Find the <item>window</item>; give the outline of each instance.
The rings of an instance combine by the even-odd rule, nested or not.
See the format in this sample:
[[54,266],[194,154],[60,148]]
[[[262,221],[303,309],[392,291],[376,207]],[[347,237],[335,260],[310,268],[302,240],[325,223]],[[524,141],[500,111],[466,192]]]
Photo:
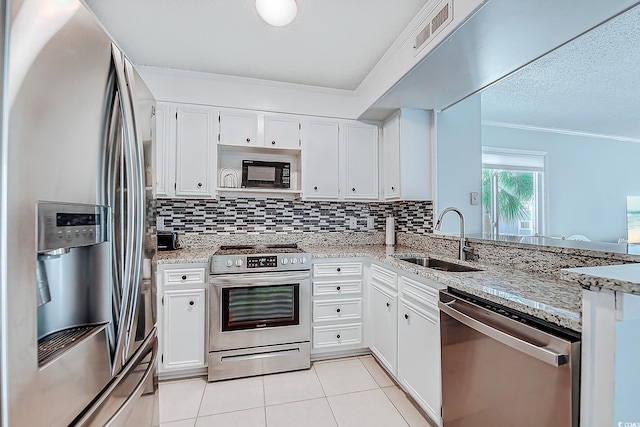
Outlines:
[[519,150],[483,147],[482,192],[483,218],[482,230],[484,234],[495,235],[508,235],[531,236],[544,234],[544,188],[543,181],[544,177],[545,153]]

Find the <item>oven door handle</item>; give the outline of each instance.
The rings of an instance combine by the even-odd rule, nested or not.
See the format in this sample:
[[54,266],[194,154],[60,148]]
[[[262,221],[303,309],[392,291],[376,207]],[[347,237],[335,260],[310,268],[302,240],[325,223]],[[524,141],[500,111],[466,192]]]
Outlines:
[[212,285],[219,287],[226,286],[258,286],[266,284],[288,284],[299,281],[307,280],[311,277],[309,272],[299,272],[297,273],[289,273],[285,274],[281,273],[267,273],[255,274],[257,273],[245,274],[212,275]]
[[446,303],[439,301],[438,305],[441,311],[454,319],[479,332],[516,350],[556,367],[564,365],[568,363],[568,354],[558,353],[546,347],[542,347],[529,342],[525,340],[494,328],[454,308],[456,301],[454,300]]

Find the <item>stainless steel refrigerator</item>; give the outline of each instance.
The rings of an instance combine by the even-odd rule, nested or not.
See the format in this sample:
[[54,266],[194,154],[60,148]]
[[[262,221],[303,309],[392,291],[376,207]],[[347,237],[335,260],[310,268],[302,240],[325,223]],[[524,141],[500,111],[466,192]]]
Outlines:
[[87,8],[77,0],[17,0],[1,2],[2,60],[2,127],[0,219],[0,426],[158,426],[158,407],[156,365],[157,349],[155,279],[155,231],[151,212],[150,169],[152,164],[155,100],[138,74]]

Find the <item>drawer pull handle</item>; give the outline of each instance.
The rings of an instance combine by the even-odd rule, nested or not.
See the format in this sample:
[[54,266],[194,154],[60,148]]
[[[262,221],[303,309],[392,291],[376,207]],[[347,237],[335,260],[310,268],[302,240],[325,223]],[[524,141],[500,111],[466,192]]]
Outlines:
[[392,191],[395,191],[395,187],[393,185],[391,188]]
[[185,276],[184,274],[181,278],[182,280],[186,280],[187,278],[186,274]]
[[356,190],[355,186],[353,189],[352,187],[352,192],[355,192]]
[[275,145],[276,143],[276,141],[274,140],[270,142],[272,143],[270,144]]
[[405,313],[404,318],[408,320],[409,319],[409,315],[407,313],[406,315]]
[[191,300],[190,302],[189,300],[189,305],[192,306],[195,304],[195,301]]
[[342,312],[341,311],[341,309],[339,308],[335,311],[338,313]]
[[341,269],[339,266],[336,270],[338,271],[336,272],[340,272],[341,270]]
[[386,304],[387,307],[390,307],[391,304],[388,302]]
[[340,291],[341,289],[340,285],[339,287],[338,285],[336,288],[337,291]]
[[312,188],[316,191],[319,189],[317,188],[319,187],[315,186]]
[[251,138],[246,138],[246,142],[249,143],[251,142]]
[[201,188],[203,184],[201,183],[199,183],[197,184],[198,188]]
[[337,334],[336,338],[339,339],[341,338],[340,334]]

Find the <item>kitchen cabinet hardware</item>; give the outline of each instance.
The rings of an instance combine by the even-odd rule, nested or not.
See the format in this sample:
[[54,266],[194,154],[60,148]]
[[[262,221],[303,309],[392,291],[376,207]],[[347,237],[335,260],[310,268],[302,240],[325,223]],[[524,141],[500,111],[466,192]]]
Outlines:
[[189,305],[192,306],[195,304],[195,301],[191,300],[190,302],[189,300]]
[[184,274],[181,278],[183,279],[181,280],[186,280],[187,278],[186,274],[185,276]]
[[340,291],[341,289],[340,285],[339,287],[338,285],[336,288],[337,291]]
[[391,305],[388,301],[386,304],[387,307],[390,307]]
[[340,272],[341,270],[341,269],[339,266],[336,270],[338,271],[336,272]]
[[406,315],[405,313],[404,318],[408,320],[409,319],[409,315],[407,313]]
[[203,184],[200,182],[197,184],[198,188],[201,188]]
[[341,311],[341,309],[339,308],[335,311],[338,313],[342,312]]
[[394,191],[395,191],[395,187],[393,186],[391,186],[391,190]]
[[313,187],[314,191],[317,191],[319,189],[317,188],[319,187],[315,186]]
[[251,138],[246,138],[246,142],[249,143],[251,142]]
[[356,190],[355,186],[353,189],[352,187],[352,192],[355,192]]
[[276,143],[276,141],[274,140],[270,142],[272,143],[270,144],[275,145]]
[[341,337],[340,334],[337,334],[336,337],[338,339],[342,338]]

